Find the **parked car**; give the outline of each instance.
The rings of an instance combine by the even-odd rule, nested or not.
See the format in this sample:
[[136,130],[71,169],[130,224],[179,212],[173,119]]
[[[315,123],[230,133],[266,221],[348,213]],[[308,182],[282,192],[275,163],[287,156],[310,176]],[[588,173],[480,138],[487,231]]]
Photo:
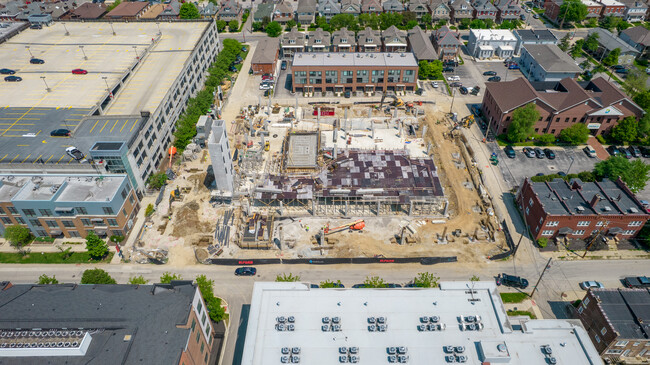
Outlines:
[[243,58],[239,56],[237,56],[235,60],[232,62],[235,64],[239,64],[243,62]]
[[541,148],[534,148],[534,152],[537,158],[540,159],[544,159],[545,157],[545,155]]
[[66,153],[71,157],[78,161],[83,160],[85,156],[84,155],[82,152],[75,147],[73,146],[69,146],[71,147],[66,148]]
[[56,129],[51,132],[51,136],[58,137],[65,137],[70,136],[71,133],[70,130],[66,129]]
[[72,74],[77,74],[84,75],[88,73],[86,70],[82,69],[74,69],[70,72],[72,72]]
[[30,29],[42,29],[43,26],[40,24],[31,24],[30,27]]
[[229,67],[229,71],[232,72],[236,72],[238,71],[235,65],[233,64],[232,63]]
[[555,159],[556,155],[555,155],[554,151],[548,148],[545,148],[543,151],[547,158],[553,160],[551,159]]
[[526,156],[530,158],[534,158],[536,155],[533,149],[529,147],[524,147],[522,151],[524,154]]
[[444,66],[442,72],[454,72],[454,67],[448,66],[445,67]]
[[496,76],[497,74],[497,72],[495,71],[487,71],[482,74],[485,76]]
[[520,14],[520,19],[523,21],[527,20],[526,19],[526,15],[524,14]]
[[3,69],[0,69],[0,74],[11,75],[15,74],[15,71],[10,69],[5,68],[1,68]]
[[488,82],[500,82],[501,79],[500,76],[493,76],[487,79]]
[[533,13],[533,18],[535,19],[539,19],[539,14],[535,13],[534,15]]
[[471,95],[478,95],[479,91],[480,91],[480,87],[478,85],[473,88],[472,89],[470,92]]
[[527,280],[521,277],[503,273],[501,274],[500,274],[498,278],[501,283],[502,284],[506,286],[518,288],[523,289],[527,288],[529,284]]
[[451,76],[447,77],[447,80],[450,81],[460,81],[460,77],[456,75],[455,76]]
[[561,177],[566,177],[567,175],[565,172],[561,171],[560,171],[556,174]]
[[235,275],[238,276],[254,276],[256,273],[256,268],[252,267],[240,267],[235,270]]
[[643,147],[640,147],[641,154],[642,156],[647,158],[650,157],[650,148],[642,146]]
[[629,153],[634,157],[641,157],[641,153],[640,149],[636,146],[629,146],[628,149]]
[[453,88],[458,87],[462,87],[462,83],[457,81],[455,82],[453,82],[448,85]]
[[459,89],[460,93],[463,95],[469,94],[468,93],[469,91],[468,90],[465,86],[461,86]]
[[642,276],[640,277],[626,277],[623,281],[626,287],[631,288],[645,288],[650,287],[650,279],[646,276]]
[[31,58],[30,60],[30,64],[44,64],[45,62],[44,60],[37,58]]
[[622,65],[616,65],[612,66],[612,69],[617,70],[621,69],[625,69],[626,67]]
[[586,146],[583,150],[587,155],[588,157],[593,158],[597,157],[596,152],[591,146]]
[[262,80],[265,81],[273,81],[274,78],[273,77],[271,74],[263,74],[262,76]]
[[260,83],[260,90],[269,90],[273,88],[273,85],[271,83],[267,83],[263,82],[264,83]]
[[631,159],[633,157],[629,150],[625,148],[622,147],[618,149],[621,155],[627,159]]
[[619,148],[613,145],[609,145],[611,146],[607,147],[607,150],[611,156],[616,156],[620,154]]
[[18,82],[22,81],[22,79],[21,77],[12,75],[13,76],[8,76],[3,79],[7,82]]
[[629,70],[624,68],[622,69],[615,69],[615,73],[624,75],[628,73],[629,71]]
[[516,155],[515,151],[512,146],[506,146],[504,150],[505,153],[508,158],[514,159],[516,156]]
[[241,51],[243,52],[247,52],[248,51],[247,47],[243,46],[242,45]]
[[584,290],[589,290],[587,289],[594,288],[603,289],[604,287],[605,286],[601,283],[596,281],[584,281],[579,284],[580,288]]
[[520,68],[518,64],[514,63],[513,63],[509,65],[508,68],[514,70],[516,70]]
[[286,70],[287,68],[287,61],[285,60],[284,59],[281,63],[281,70]]
[[438,82],[437,81],[433,81],[432,83],[432,87],[434,88],[438,88],[439,86]]

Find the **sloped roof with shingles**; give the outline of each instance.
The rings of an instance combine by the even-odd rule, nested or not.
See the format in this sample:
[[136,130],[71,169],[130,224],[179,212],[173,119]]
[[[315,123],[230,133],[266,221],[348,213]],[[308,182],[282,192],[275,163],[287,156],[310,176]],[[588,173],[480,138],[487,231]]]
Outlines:
[[383,2],[383,9],[386,11],[391,11],[400,12],[404,10],[404,7],[402,3],[398,0],[388,0]]
[[107,11],[105,4],[93,3],[88,2],[81,5],[75,9],[72,10],[71,13],[74,17],[81,19],[96,19],[102,16]]
[[418,61],[423,60],[435,60],[439,58],[429,38],[423,30],[418,26],[416,26],[409,31],[408,40],[411,46],[411,49]]
[[617,48],[621,49],[622,52],[626,52],[639,53],[639,51],[634,48],[620,39],[609,31],[605,29],[601,28],[594,28],[589,30],[588,34],[590,35],[594,33],[598,34],[598,43],[609,51],[611,51]]
[[[338,30],[333,33],[333,40],[332,44],[335,46],[338,46],[342,44],[347,44],[352,46],[356,46],[356,41],[354,32],[350,31],[345,27]],[[345,39],[345,42],[341,41]]]
[[643,26],[638,26],[629,28],[622,31],[622,33],[627,35],[632,41],[638,44],[645,46],[650,46],[650,30],[649,30]]

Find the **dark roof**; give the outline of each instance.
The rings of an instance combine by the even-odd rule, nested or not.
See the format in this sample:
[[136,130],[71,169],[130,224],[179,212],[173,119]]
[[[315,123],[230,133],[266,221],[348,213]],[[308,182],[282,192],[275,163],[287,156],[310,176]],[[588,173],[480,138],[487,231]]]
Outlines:
[[279,47],[278,39],[274,38],[266,38],[259,42],[253,55],[251,63],[254,64],[271,64],[277,62],[277,55]]
[[189,337],[190,329],[177,327],[187,323],[196,289],[189,281],[178,281],[171,284],[143,285],[78,285],[74,284],[46,285],[20,284],[7,287],[0,291],[0,330],[29,329],[97,329],[91,336],[91,341],[85,356],[54,356],[12,357],[2,357],[1,363],[26,365],[37,364],[178,364]]
[[650,292],[646,289],[592,289],[592,294],[598,298],[600,302],[598,304],[602,311],[614,328],[620,334],[619,339],[646,339],[650,338]]
[[513,32],[524,42],[551,41],[557,41],[558,38],[555,36],[553,32],[547,29],[518,29]]
[[138,1],[134,2],[123,2],[118,5],[111,11],[105,16],[110,17],[117,18],[124,17],[130,17],[138,15],[143,10],[150,5],[149,2],[141,2]]
[[570,57],[567,53],[563,52],[559,47],[554,44],[525,44],[523,47],[527,53],[531,56],[540,67],[547,72],[558,72],[567,73],[571,72],[577,74],[581,73],[582,69],[577,64],[574,59]]
[[435,60],[439,58],[429,38],[423,30],[418,26],[416,26],[409,31],[408,40],[410,44],[411,49],[415,56],[418,61],[423,60]]
[[629,28],[622,31],[622,33],[626,35],[634,42],[641,45],[646,46],[650,46],[650,30],[649,30],[643,26],[638,26]]
[[102,3],[92,3],[88,2],[81,5],[75,9],[71,10],[71,14],[74,18],[85,19],[96,19],[102,16],[106,11],[106,6]]
[[640,52],[628,44],[606,29],[600,28],[593,28],[588,31],[589,36],[594,33],[598,34],[598,43],[603,47],[609,51],[619,48],[624,55],[627,52],[631,52],[637,54]]

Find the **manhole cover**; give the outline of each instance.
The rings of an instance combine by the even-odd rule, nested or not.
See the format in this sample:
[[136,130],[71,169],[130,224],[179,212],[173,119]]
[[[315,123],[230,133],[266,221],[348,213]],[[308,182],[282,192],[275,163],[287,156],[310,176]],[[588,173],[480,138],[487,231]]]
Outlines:
[[556,166],[552,165],[549,165],[547,166],[549,170],[553,171],[557,171],[558,170]]

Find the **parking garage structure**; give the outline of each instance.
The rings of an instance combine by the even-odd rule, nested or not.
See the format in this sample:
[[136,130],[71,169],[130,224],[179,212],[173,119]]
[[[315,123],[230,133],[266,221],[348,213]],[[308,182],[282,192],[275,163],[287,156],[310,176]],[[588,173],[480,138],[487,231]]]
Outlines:
[[[184,110],[188,99],[200,91],[210,66],[221,48],[214,20],[163,23],[147,22],[59,22],[40,30],[27,29],[0,45],[0,65],[16,71],[23,81],[3,84],[0,93],[0,172],[19,173],[93,173],[97,174],[126,173],[137,191],[143,191],[147,179],[159,166],[172,139],[175,123]],[[84,159],[76,159],[66,153],[66,149],[74,146],[84,155]],[[70,136],[49,136],[56,129],[70,130]],[[31,57],[43,59],[45,64],[30,64]],[[72,74],[73,69],[83,69],[87,74]],[[114,162],[118,150],[120,163]]]

